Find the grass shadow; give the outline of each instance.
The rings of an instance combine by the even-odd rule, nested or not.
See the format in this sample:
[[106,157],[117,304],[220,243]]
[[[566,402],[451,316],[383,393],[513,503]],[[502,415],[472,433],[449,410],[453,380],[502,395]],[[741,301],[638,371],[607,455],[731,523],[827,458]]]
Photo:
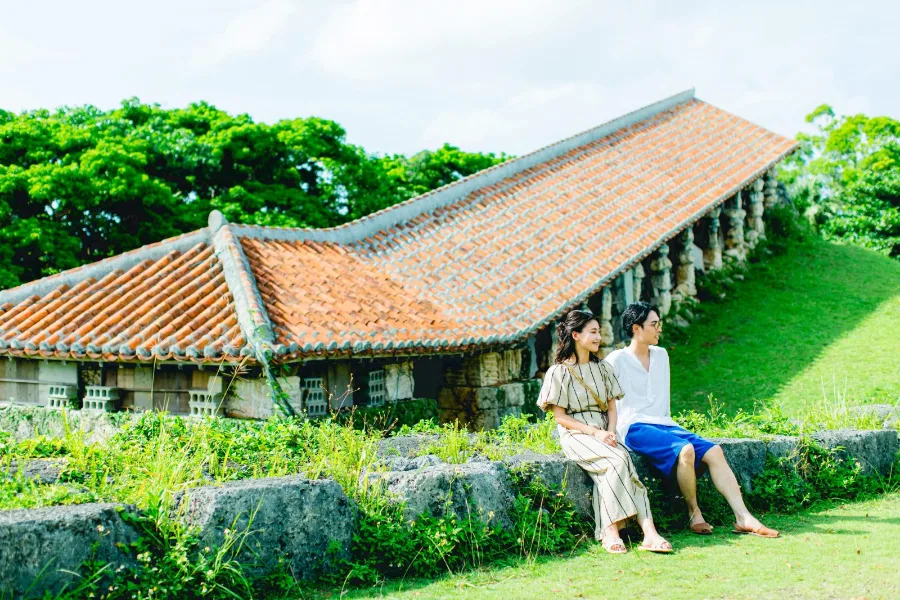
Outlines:
[[[716,396],[729,414],[777,401],[788,413],[802,407],[804,403],[822,400],[821,374],[831,369],[843,371],[847,381],[837,383],[859,396],[895,401],[900,392],[900,378],[891,356],[896,357],[895,339],[887,333],[890,327],[873,321],[883,312],[887,323],[900,317],[900,263],[869,250],[815,240],[789,246],[785,253],[755,266],[724,302],[702,304],[698,310],[698,317],[672,347],[663,337],[671,358],[673,410],[708,409],[708,395]],[[861,361],[873,363],[859,369]]]

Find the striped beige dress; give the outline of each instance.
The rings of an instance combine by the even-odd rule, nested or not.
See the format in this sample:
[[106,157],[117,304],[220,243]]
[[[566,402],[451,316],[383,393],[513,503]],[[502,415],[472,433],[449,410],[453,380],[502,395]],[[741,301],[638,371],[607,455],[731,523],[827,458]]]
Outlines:
[[[561,445],[566,456],[587,472],[594,482],[593,503],[595,522],[595,537],[599,540],[604,529],[610,524],[631,517],[641,520],[651,516],[646,490],[641,482],[628,452],[621,444],[614,448],[589,435],[567,429],[558,424]],[[566,409],[566,414],[580,422],[605,430],[608,423],[606,407],[601,408],[584,386],[590,386],[602,402],[622,398],[622,392],[610,365],[604,361],[573,365],[556,364],[550,367],[544,377],[538,405],[544,411],[551,410],[551,404]],[[571,375],[570,369],[577,374],[581,381]]]

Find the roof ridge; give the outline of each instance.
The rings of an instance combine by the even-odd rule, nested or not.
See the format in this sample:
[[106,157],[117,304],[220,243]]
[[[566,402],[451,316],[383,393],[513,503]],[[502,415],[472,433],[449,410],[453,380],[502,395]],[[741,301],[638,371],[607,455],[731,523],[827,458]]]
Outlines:
[[689,89],[625,114],[600,125],[476,173],[421,195],[344,224],[329,228],[285,228],[248,225],[234,225],[235,233],[242,236],[287,241],[311,241],[341,243],[353,243],[426,213],[453,203],[475,191],[516,175],[528,169],[556,158],[572,150],[608,136],[620,130],[651,118],[665,111],[695,99],[695,88]]
[[209,242],[209,228],[202,228],[197,230],[162,240],[153,244],[145,245],[130,251],[77,267],[4,290],[0,290],[0,305],[9,302],[15,305],[33,295],[43,296],[62,285],[72,286],[85,279],[101,277],[117,269],[127,270],[146,260],[158,260],[173,250],[185,252],[201,241]]
[[232,227],[219,211],[213,210],[209,217],[209,227],[215,254],[221,264],[226,283],[231,293],[240,329],[259,360],[264,361],[266,356],[274,350],[275,342],[274,329],[259,291],[254,274],[241,244],[232,230]]

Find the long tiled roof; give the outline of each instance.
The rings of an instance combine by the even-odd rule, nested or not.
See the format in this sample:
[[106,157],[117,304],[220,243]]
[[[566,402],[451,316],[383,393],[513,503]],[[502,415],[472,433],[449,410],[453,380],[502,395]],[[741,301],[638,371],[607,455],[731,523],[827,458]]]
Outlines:
[[617,275],[754,180],[796,147],[794,142],[693,98],[691,90],[579,135],[339,228],[313,230],[266,228],[228,224],[215,214],[209,228],[156,245],[154,259],[136,263],[130,270],[103,268],[101,263],[64,274],[27,285],[0,293],[0,353],[127,359],[231,360],[265,351],[285,361],[314,356],[460,351],[524,338],[597,291]]

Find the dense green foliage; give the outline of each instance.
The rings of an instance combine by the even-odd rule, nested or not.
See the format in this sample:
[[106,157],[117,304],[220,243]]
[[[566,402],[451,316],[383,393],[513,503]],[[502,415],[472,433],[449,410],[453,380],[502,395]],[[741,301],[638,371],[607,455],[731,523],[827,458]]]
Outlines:
[[346,142],[346,131],[334,121],[314,117],[283,120],[274,124],[256,123],[248,114],[232,115],[203,102],[172,110],[130,99],[114,110],[105,111],[91,106],[31,111],[16,115],[0,110],[0,289],[5,288],[205,226],[208,213],[217,208],[232,222],[295,227],[329,227],[353,220],[502,162],[507,156],[464,152],[450,145],[411,156],[377,156]]
[[889,117],[869,117],[865,115],[836,116],[831,107],[823,104],[806,117],[815,127],[816,133],[797,135],[802,147],[782,168],[781,177],[789,186],[798,205],[828,238],[843,240],[876,250],[893,257],[900,257],[900,121]]

